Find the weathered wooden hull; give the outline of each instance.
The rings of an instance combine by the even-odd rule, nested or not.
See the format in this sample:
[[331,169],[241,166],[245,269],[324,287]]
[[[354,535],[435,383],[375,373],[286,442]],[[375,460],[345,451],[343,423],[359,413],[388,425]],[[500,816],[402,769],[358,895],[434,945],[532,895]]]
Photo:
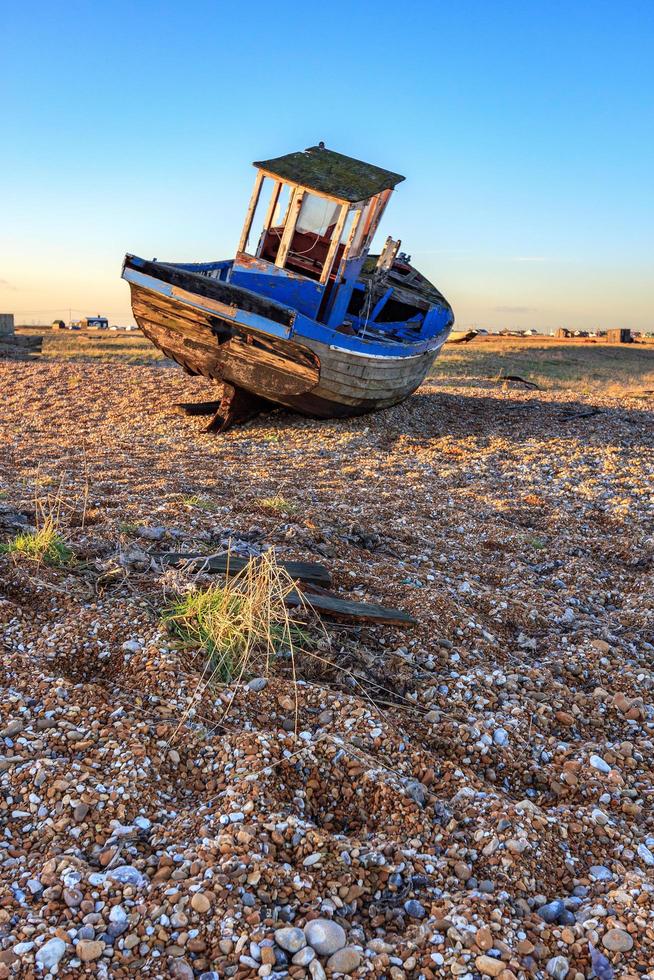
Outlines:
[[237,334],[222,344],[216,335],[216,317],[130,283],[134,316],[143,333],[167,356],[175,360],[189,373],[232,384],[259,396],[306,414],[327,418],[361,414],[398,403],[412,393],[426,377],[438,353],[434,350],[407,357],[368,357],[306,339],[301,343],[258,335],[251,328],[239,332],[233,321],[223,325]]
[[411,357],[402,358],[354,356],[348,350],[341,350],[307,339],[306,344],[319,356],[321,368],[319,384],[312,390],[287,400],[284,404],[306,414],[327,418],[362,414],[399,403],[415,391],[430,371],[438,352],[433,350]]
[[425,379],[445,339],[447,331],[428,349],[413,353],[402,345],[385,355],[350,349],[347,335],[333,333],[330,344],[295,331],[293,310],[225,282],[191,276],[177,268],[139,261],[138,268],[128,270],[134,316],[141,330],[161,351],[182,365],[188,373],[205,376],[272,402],[312,416],[329,417],[355,415],[396,404],[412,393]]

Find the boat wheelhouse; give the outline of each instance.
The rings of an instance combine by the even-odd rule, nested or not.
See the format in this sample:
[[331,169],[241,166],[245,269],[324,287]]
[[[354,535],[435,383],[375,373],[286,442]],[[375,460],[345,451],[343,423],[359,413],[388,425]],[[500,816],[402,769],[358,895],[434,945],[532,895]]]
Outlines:
[[399,402],[414,390],[426,376],[454,321],[451,308],[439,291],[412,266],[409,257],[399,252],[400,242],[388,238],[379,256],[370,256],[371,244],[394,188],[403,176],[318,146],[256,163],[257,173],[235,259],[204,263],[150,262],[128,254],[122,275],[131,285],[134,316],[145,335],[188,370],[222,382],[225,390],[212,427],[221,428],[277,404],[320,417],[357,414]]

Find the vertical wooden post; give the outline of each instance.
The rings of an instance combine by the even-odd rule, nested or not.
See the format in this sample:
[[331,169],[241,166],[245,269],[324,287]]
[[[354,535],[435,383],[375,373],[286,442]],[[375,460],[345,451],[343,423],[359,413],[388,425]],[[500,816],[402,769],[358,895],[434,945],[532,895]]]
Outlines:
[[282,181],[275,181],[266,213],[260,238],[255,255],[259,258],[267,232],[273,219],[274,214],[279,198],[282,185]]
[[334,230],[332,238],[320,278],[320,282],[324,284],[328,281],[331,270],[338,247],[349,209],[349,204],[343,203]]
[[373,208],[369,217],[368,226],[365,230],[362,242],[362,248],[368,248],[378,227],[386,207],[389,198],[392,192],[392,189],[387,189],[377,196],[377,200],[374,208]]
[[337,273],[337,278],[341,276],[346,262],[347,262],[352,245],[362,218],[363,208],[361,207],[356,212],[349,235],[342,254]]
[[305,193],[305,189],[295,185],[289,209],[286,225],[280,243],[275,264],[278,268],[283,268],[291,245],[297,222]]
[[263,182],[264,176],[262,172],[258,171],[250,201],[246,215],[245,221],[238,248],[238,252],[244,251],[246,247],[254,214],[257,206]]

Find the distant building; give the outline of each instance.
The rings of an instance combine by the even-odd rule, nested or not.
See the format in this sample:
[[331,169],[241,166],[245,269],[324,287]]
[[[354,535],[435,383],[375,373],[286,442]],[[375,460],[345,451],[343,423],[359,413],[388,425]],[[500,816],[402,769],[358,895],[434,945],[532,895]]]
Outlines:
[[52,322],[51,329],[56,330],[66,329],[66,325],[63,319],[56,319]]
[[14,335],[14,315],[10,313],[0,314],[0,335]]
[[631,330],[624,328],[607,329],[606,336],[607,342],[612,343],[632,343]]
[[87,317],[80,321],[80,325],[82,328],[93,329],[109,329],[109,322],[108,318],[98,315],[94,317]]
[[572,337],[572,333],[568,328],[559,327],[556,332],[556,339],[566,339]]

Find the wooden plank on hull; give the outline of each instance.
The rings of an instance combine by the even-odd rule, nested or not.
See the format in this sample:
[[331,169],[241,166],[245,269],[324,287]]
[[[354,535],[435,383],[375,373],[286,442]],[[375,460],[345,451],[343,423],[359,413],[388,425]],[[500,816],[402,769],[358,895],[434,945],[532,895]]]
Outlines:
[[357,374],[333,370],[330,366],[324,367],[321,372],[322,381],[355,385],[361,383],[374,385],[407,382],[414,378],[421,377],[431,368],[432,360],[421,362],[410,370],[400,370],[372,373]]
[[422,378],[414,378],[395,383],[372,385],[353,385],[321,378],[320,390],[328,390],[335,394],[341,394],[356,398],[373,399],[387,397],[403,391],[409,393],[421,383]]

